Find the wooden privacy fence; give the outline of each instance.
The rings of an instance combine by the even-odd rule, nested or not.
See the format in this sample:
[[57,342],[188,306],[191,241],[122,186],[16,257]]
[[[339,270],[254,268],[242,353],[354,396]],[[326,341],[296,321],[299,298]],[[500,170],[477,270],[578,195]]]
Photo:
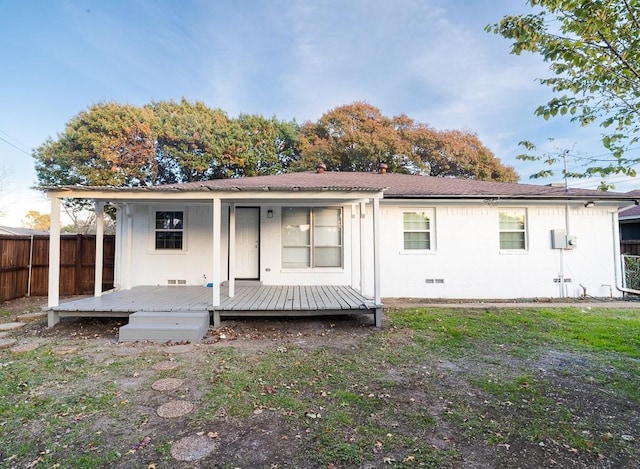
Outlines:
[[[43,296],[48,294],[49,236],[14,236],[0,235],[0,302],[26,296]],[[95,270],[95,253],[96,239],[95,235],[62,235],[60,243],[60,295],[71,295],[92,294],[94,290]],[[113,289],[115,248],[115,237],[112,235],[104,237],[103,275],[102,290]]]
[[640,240],[624,240],[620,242],[620,250],[621,254],[625,254],[629,255],[640,256]]

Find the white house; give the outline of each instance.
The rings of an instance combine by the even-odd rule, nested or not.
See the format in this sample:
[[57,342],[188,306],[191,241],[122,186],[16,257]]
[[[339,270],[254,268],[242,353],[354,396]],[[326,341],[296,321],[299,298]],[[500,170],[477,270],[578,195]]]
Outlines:
[[[59,235],[57,231],[61,198],[78,198],[94,200],[99,213],[106,202],[117,207],[115,291],[124,292],[143,286],[190,286],[206,292],[210,311],[224,310],[243,286],[283,287],[343,287],[372,300],[366,307],[379,314],[383,297],[404,297],[458,299],[506,299],[542,297],[620,296],[619,283],[620,272],[618,208],[635,203],[631,195],[581,189],[385,173],[340,173],[319,171],[137,188],[85,187],[57,187],[46,190],[52,202],[52,230],[49,302],[52,326],[64,312],[58,298]],[[291,298],[293,312],[302,310],[310,303]],[[257,292],[252,311],[261,313],[260,299]]]

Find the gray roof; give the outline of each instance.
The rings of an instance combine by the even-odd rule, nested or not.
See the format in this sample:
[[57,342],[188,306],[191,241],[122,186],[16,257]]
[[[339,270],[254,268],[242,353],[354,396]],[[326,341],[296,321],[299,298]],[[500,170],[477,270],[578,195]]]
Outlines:
[[30,228],[16,227],[0,226],[0,234],[15,235],[17,236],[44,235],[48,236],[50,231],[33,229]]
[[[495,198],[522,199],[553,199],[560,200],[577,199],[633,201],[639,195],[584,189],[566,189],[556,186],[497,182],[392,173],[336,172],[299,172],[274,175],[247,177],[133,188],[94,187],[70,186],[62,189],[85,191],[178,192],[207,191],[245,191],[249,192],[284,191],[343,191],[384,192],[384,199],[409,198],[444,199]],[[62,188],[51,187],[47,190],[58,190]]]
[[[640,205],[633,205],[633,206],[625,208],[619,212],[619,219],[622,221],[633,221],[637,222],[640,217]],[[640,191],[633,191],[626,193],[629,195],[636,196],[640,202]]]

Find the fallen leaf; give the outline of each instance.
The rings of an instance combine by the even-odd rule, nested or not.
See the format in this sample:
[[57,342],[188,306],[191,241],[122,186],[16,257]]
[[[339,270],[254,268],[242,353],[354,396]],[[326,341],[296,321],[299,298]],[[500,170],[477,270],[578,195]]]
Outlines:
[[150,437],[146,436],[138,443],[133,445],[129,453],[134,452],[139,449],[143,449],[147,446],[148,446],[151,441]]
[[391,464],[395,462],[395,459],[391,457],[384,457],[383,459],[383,463],[387,464]]
[[215,439],[219,437],[219,436],[218,432],[208,432],[207,435],[210,439]]

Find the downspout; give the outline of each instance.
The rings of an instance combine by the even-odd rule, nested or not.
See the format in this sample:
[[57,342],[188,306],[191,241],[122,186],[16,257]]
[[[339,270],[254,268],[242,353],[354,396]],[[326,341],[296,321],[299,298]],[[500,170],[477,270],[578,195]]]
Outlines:
[[[622,274],[624,267],[623,256],[620,252],[618,226],[617,213],[614,212],[611,214],[612,218],[612,234],[614,254],[614,276],[616,289],[624,293],[640,294],[640,290],[626,288],[622,283],[619,274]],[[616,265],[618,261],[621,262],[619,266]]]

